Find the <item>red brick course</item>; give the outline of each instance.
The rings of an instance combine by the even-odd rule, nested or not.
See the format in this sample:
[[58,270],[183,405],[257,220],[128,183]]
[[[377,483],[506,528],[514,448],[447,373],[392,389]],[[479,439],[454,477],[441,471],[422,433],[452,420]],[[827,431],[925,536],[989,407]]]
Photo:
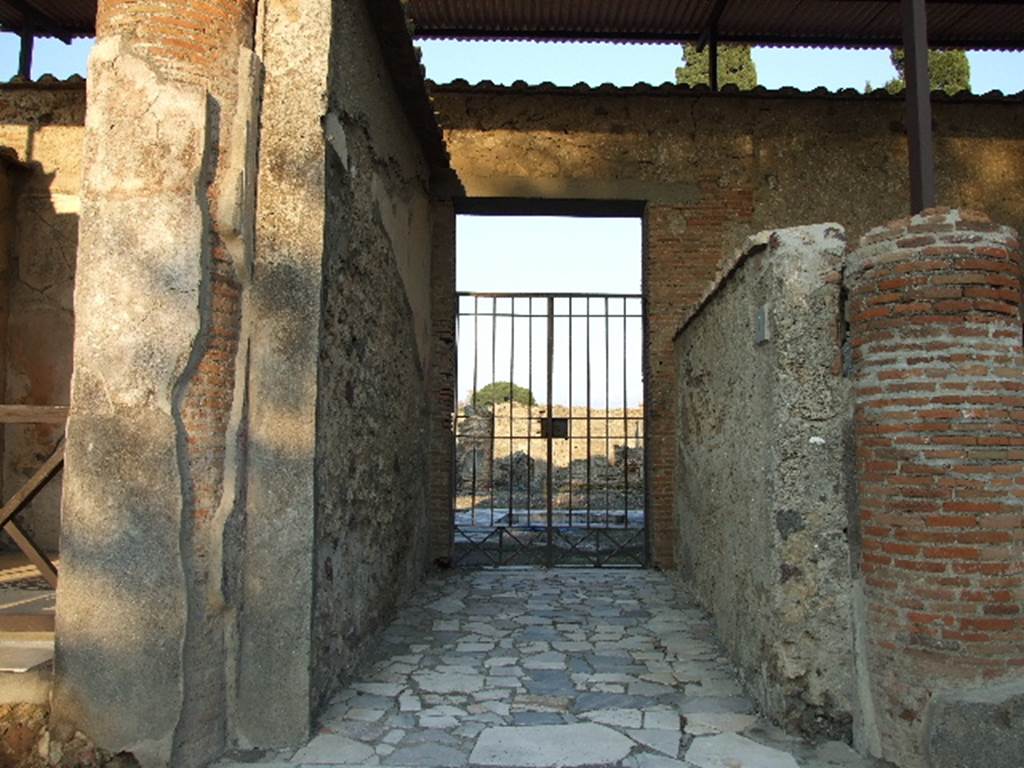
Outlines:
[[865,586],[870,683],[886,758],[909,768],[922,765],[923,714],[934,692],[951,687],[981,683],[1018,673],[1024,661],[1024,358],[1022,351],[1020,246],[1014,233],[977,214],[939,209],[869,232],[850,264],[848,313],[855,375],[855,424],[862,545],[861,567]]
[[700,201],[692,205],[649,205],[645,217],[643,280],[646,326],[645,388],[647,471],[647,510],[652,564],[663,569],[674,568],[679,533],[675,507],[677,451],[676,418],[678,380],[674,339],[683,317],[695,307],[719,271],[726,249],[729,227],[744,227],[754,215],[754,192],[749,186],[723,187],[715,175],[702,179]]
[[253,38],[256,0],[99,0],[97,19],[97,39],[119,36],[133,48],[133,53],[143,57],[171,80],[204,84],[216,95],[231,90],[236,82],[235,72],[240,44]]

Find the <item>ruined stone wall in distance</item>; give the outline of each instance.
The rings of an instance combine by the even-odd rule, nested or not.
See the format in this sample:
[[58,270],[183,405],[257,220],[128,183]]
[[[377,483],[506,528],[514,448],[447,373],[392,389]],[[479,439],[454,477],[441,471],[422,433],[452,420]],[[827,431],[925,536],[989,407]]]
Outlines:
[[[617,94],[610,92],[525,93],[517,89],[482,89],[454,86],[436,88],[434,94],[454,164],[470,195],[505,197],[615,198],[646,201],[644,279],[647,321],[648,496],[655,565],[671,568],[677,539],[674,499],[676,376],[672,340],[684,315],[691,310],[717,272],[719,263],[733,253],[753,231],[838,220],[854,240],[874,225],[906,213],[908,200],[903,103],[900,98],[724,94],[678,91]],[[935,107],[939,192],[941,202],[985,211],[995,219],[1020,229],[1024,223],[1024,108],[1019,101],[937,101]]]
[[846,498],[845,436],[850,422],[849,388],[840,366],[841,269],[846,247],[844,232],[833,224],[762,233],[749,241],[735,267],[686,325],[675,342],[679,377],[677,502],[683,531],[677,550],[680,569],[701,604],[713,614],[719,636],[738,665],[745,684],[771,719],[817,737],[849,738],[852,722],[853,681],[850,552]]
[[428,388],[431,353],[431,202],[428,196],[428,169],[394,92],[379,85],[388,80],[383,59],[362,3],[337,3],[334,12],[334,45],[328,108],[332,139],[327,168],[327,201],[318,396],[312,703],[320,705],[366,650],[367,643],[393,617],[400,600],[410,594],[425,572],[428,548],[428,476],[431,403]]
[[[0,400],[8,404],[66,405],[69,399],[74,325],[73,297],[80,202],[81,168],[84,136],[85,84],[82,80],[63,82],[48,80],[0,86],[0,146],[12,153],[7,173],[11,195],[4,213],[9,245],[3,265],[7,281],[3,310],[4,385],[0,389]],[[41,425],[8,425],[3,428],[3,494],[6,499],[21,486],[51,452],[64,432],[60,426]],[[61,479],[59,473],[31,502],[20,518],[40,547],[55,552],[59,544]]]

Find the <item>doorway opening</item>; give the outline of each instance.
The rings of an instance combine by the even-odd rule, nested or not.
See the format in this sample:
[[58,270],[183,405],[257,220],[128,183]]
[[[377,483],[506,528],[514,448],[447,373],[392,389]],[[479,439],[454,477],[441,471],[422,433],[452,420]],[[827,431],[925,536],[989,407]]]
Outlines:
[[641,285],[642,238],[639,218],[573,218],[538,216],[461,216],[458,221],[457,288],[458,393],[453,501],[454,563],[460,566],[540,566],[643,567],[647,562],[644,402],[643,378],[644,330]]

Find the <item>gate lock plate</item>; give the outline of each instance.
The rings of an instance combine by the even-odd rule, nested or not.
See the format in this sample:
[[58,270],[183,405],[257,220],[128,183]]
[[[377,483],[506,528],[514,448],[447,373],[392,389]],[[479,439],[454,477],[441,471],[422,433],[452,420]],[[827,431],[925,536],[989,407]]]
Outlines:
[[554,439],[568,439],[569,435],[569,418],[553,418],[540,418],[541,437],[546,438],[550,437]]

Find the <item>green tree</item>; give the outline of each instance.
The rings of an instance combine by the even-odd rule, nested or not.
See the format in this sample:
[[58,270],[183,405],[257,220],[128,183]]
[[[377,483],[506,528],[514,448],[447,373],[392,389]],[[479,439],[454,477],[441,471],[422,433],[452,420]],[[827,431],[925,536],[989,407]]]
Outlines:
[[[719,87],[729,84],[733,84],[742,90],[753,90],[758,84],[756,66],[753,60],[751,45],[720,45],[718,59],[718,79]],[[676,83],[693,86],[701,84],[710,86],[710,49],[706,48],[698,54],[696,45],[687,42],[683,49],[683,66],[676,68]]]
[[513,401],[525,405],[533,405],[537,402],[530,390],[507,381],[490,383],[476,392],[475,400],[470,394],[470,402],[475,404],[476,408],[487,408],[496,403]]
[[[951,96],[962,91],[969,91],[971,86],[971,76],[970,63],[964,50],[929,50],[928,59],[930,78],[930,88],[934,91],[943,91]],[[892,49],[891,60],[899,76],[885,84],[886,89],[892,93],[897,93],[905,89],[905,53],[903,49]]]

